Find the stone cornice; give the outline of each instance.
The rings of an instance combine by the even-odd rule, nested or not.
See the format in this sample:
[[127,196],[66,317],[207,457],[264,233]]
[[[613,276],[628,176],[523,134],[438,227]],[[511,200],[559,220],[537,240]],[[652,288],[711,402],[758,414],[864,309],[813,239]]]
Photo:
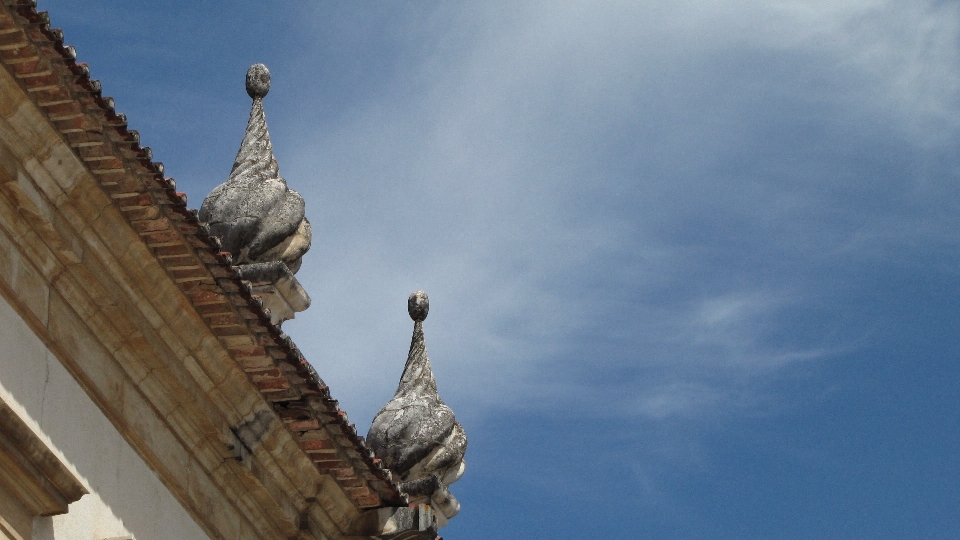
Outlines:
[[0,469],[5,473],[0,479],[0,483],[5,483],[8,491],[18,497],[31,515],[52,515],[65,513],[69,504],[78,500],[87,492],[85,488],[7,404],[0,399]]
[[[296,346],[272,324],[262,306],[209,235],[151,155],[99,87],[47,19],[29,4],[5,1],[0,16],[0,141],[0,244],[0,289],[202,526],[215,538],[274,538],[301,535],[337,537],[347,532],[363,508],[406,504],[387,472],[376,462]],[[232,503],[232,508],[208,512],[213,501]]]

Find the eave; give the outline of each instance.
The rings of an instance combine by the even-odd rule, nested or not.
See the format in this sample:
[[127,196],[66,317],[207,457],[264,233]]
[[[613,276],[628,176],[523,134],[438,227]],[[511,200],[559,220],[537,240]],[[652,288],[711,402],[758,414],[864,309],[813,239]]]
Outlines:
[[[10,142],[0,154],[0,252],[0,289],[201,526],[214,538],[336,537],[347,533],[364,509],[406,505],[389,474],[372,455],[295,344],[273,324],[267,311],[205,228],[152,155],[100,87],[44,13],[37,12],[33,3],[5,0],[0,8],[0,121],[0,139]],[[47,302],[32,306],[23,284],[49,287]],[[210,512],[218,500],[228,502],[233,508]]]

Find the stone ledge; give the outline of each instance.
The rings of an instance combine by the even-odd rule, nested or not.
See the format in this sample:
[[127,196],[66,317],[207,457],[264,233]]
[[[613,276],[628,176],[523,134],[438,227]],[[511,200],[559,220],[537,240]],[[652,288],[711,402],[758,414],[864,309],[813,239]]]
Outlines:
[[39,516],[62,514],[67,512],[69,504],[78,500],[84,495],[88,493],[86,489],[6,403],[0,399],[0,469],[5,473],[0,478],[0,488],[18,498],[30,515]]

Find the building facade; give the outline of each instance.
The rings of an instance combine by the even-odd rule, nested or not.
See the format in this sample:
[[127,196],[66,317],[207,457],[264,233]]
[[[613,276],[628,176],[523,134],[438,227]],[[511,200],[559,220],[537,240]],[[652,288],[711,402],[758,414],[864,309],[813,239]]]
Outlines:
[[[437,529],[460,508],[450,502],[446,486],[461,474],[465,439],[446,440],[444,467],[396,477],[370,449],[280,324],[310,302],[293,276],[299,263],[290,246],[303,239],[305,218],[257,261],[223,243],[230,235],[202,221],[151,154],[99,86],[34,1],[2,0],[0,7],[0,451],[0,539],[281,539],[436,538]],[[418,451],[437,456],[437,450],[421,444]]]

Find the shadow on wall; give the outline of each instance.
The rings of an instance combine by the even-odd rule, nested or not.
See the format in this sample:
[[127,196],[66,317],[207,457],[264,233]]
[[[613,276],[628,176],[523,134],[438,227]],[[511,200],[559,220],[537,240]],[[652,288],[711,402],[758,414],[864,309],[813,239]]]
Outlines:
[[33,540],[75,540],[135,538],[139,540],[162,539],[208,539],[206,535],[175,499],[59,361],[23,321],[10,304],[0,295],[0,365],[0,396],[47,445],[83,484],[90,493],[71,505],[66,515],[35,518]]

